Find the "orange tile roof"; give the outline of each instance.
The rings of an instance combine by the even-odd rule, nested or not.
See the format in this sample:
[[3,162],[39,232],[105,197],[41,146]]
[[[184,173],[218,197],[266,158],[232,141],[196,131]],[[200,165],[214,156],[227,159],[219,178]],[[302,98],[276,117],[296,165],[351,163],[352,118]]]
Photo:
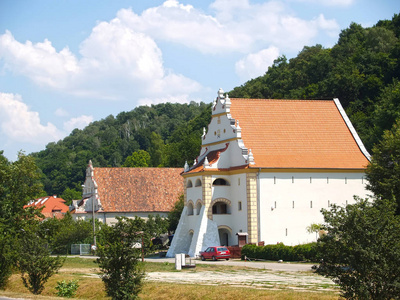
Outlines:
[[38,208],[42,208],[43,206],[42,213],[42,214],[46,216],[46,217],[53,216],[54,213],[65,213],[69,211],[69,207],[65,204],[65,200],[56,196],[47,196],[45,197],[38,198],[34,200],[33,200],[27,205],[24,206],[24,208],[34,206]]
[[175,203],[183,192],[183,180],[180,174],[184,169],[179,168],[94,168],[94,178],[98,186],[98,193],[104,212],[166,212],[170,211]]
[[366,167],[369,161],[361,151],[338,109],[334,101],[316,100],[277,100],[255,99],[232,99],[230,111],[232,118],[239,120],[239,124],[242,129],[242,138],[245,146],[253,152],[255,164],[249,167],[276,168],[309,168],[362,169]]

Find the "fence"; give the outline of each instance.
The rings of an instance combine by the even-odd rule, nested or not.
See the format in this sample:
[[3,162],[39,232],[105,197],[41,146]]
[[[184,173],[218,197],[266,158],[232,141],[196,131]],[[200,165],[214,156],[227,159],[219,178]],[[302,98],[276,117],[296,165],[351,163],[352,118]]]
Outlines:
[[89,244],[72,244],[71,247],[71,254],[74,255],[87,255],[91,254],[91,245]]

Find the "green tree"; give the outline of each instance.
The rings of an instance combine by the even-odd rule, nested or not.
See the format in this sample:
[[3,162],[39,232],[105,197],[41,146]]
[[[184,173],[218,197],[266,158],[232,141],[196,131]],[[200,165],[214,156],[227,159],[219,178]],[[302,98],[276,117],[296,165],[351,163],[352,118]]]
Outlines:
[[144,272],[141,264],[139,260],[141,256],[141,249],[136,246],[141,241],[143,233],[142,222],[122,217],[118,218],[118,222],[112,227],[104,227],[100,233],[98,245],[98,261],[102,274],[102,279],[104,283],[107,294],[113,299],[137,299],[142,287],[142,281],[144,277]]
[[64,190],[64,192],[59,196],[66,201],[66,205],[70,205],[72,202],[72,200],[77,200],[82,198],[82,190],[71,189],[69,187]]
[[371,204],[368,200],[357,199],[356,204],[343,207],[333,205],[330,210],[322,210],[325,222],[324,226],[328,233],[318,240],[318,253],[324,261],[316,269],[317,273],[330,278],[339,285],[343,297],[347,299],[400,299],[400,216],[395,215],[395,206],[392,201],[384,200]]
[[27,204],[29,201],[42,193],[42,185],[40,181],[41,175],[40,170],[36,165],[33,157],[24,155],[23,152],[19,152],[17,161],[10,163],[3,155],[3,151],[0,151],[0,180],[2,183],[0,189],[0,219],[6,222],[13,221],[18,222],[20,216],[23,212],[23,206]]
[[0,271],[1,269],[0,276],[0,289],[5,289],[9,278],[12,274],[12,270],[14,263],[15,256],[14,253],[14,238],[9,231],[4,228],[5,226],[0,222]]
[[4,156],[2,151],[0,151],[0,244],[0,288],[4,288],[7,283],[18,254],[16,250],[17,240],[17,234],[29,220],[40,214],[40,211],[31,209],[24,210],[23,206],[27,204],[30,199],[36,198],[42,191],[40,181],[40,172],[31,156],[25,156],[21,151],[18,156],[18,160],[14,162],[9,162]]
[[179,223],[180,218],[184,207],[184,195],[181,195],[178,200],[174,205],[174,206],[170,212],[168,214],[168,218],[167,216],[168,222],[168,231],[172,233],[173,231],[174,233]]
[[50,251],[44,238],[40,236],[40,232],[37,231],[38,225],[34,226],[25,227],[24,231],[19,239],[18,267],[21,272],[21,277],[25,286],[34,294],[39,294],[44,290],[44,285],[48,280],[52,276],[63,266],[64,259],[60,257],[52,257]]
[[133,153],[132,154],[132,155],[127,157],[123,165],[123,167],[148,167],[151,159],[150,155],[147,151],[143,150],[140,150]]
[[392,199],[393,203],[397,203],[397,214],[400,214],[400,156],[400,118],[390,131],[385,131],[381,142],[376,145],[373,149],[373,153],[371,161],[366,170],[366,174],[368,181],[367,188],[374,193],[377,197],[385,199]]

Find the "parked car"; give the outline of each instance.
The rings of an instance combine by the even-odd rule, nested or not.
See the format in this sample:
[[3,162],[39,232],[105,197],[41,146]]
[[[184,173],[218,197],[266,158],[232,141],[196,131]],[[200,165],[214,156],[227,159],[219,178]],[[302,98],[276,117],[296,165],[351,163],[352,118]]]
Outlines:
[[204,261],[207,259],[211,259],[215,261],[219,259],[224,259],[229,260],[230,256],[230,251],[224,246],[215,246],[211,247],[208,247],[205,251],[201,251],[200,254],[201,259]]

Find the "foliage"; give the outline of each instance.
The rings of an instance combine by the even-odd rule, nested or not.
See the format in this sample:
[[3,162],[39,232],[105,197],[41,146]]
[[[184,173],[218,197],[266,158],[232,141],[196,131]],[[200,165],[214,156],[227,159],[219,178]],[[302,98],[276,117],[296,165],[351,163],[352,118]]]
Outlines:
[[13,249],[14,239],[12,235],[4,229],[4,227],[0,222],[0,271],[1,269],[0,276],[0,289],[4,289],[8,282],[8,280],[12,273],[13,262],[14,260]]
[[0,151],[0,180],[2,184],[0,186],[0,221],[9,222],[9,221],[18,222],[21,216],[24,212],[23,206],[27,204],[29,200],[34,198],[42,192],[42,186],[40,182],[40,170],[36,165],[34,160],[31,156],[27,156],[20,152],[17,161],[10,163],[3,155],[3,151]]
[[57,291],[57,296],[61,297],[65,297],[70,298],[74,297],[79,286],[78,281],[79,280],[69,280],[68,282],[65,280],[61,280],[63,281],[58,281],[56,287],[55,287]]
[[81,199],[82,195],[82,190],[81,190],[66,188],[62,194],[59,197],[66,201],[65,205],[70,205],[72,204],[72,200],[76,200]]
[[98,253],[99,257],[97,261],[102,273],[102,278],[108,295],[114,299],[137,299],[142,287],[142,281],[144,277],[144,272],[139,261],[141,254],[141,249],[135,246],[142,240],[142,224],[137,218],[133,220],[125,218],[118,218],[118,223],[111,227],[104,227],[102,231],[98,244]]
[[61,267],[63,263],[63,259],[59,257],[50,257],[51,253],[47,246],[46,240],[42,238],[37,230],[39,226],[34,226],[32,227],[25,227],[24,232],[18,240],[19,244],[18,263],[19,270],[21,271],[21,277],[25,286],[34,294],[39,294],[44,290],[44,285],[50,277],[54,275]]
[[179,200],[175,203],[173,208],[172,209],[168,214],[168,218],[167,216],[168,222],[168,231],[171,233],[175,232],[176,229],[179,223],[180,218],[184,207],[184,196],[183,193],[180,197],[179,195]]
[[368,182],[367,188],[372,191],[375,195],[384,199],[393,199],[395,203],[397,200],[397,214],[400,214],[400,156],[400,118],[390,131],[385,131],[382,141],[373,148],[373,154],[370,165],[369,163],[366,173]]
[[16,250],[17,234],[23,227],[32,222],[31,220],[40,215],[40,210],[30,209],[24,209],[23,206],[27,204],[29,200],[41,193],[40,172],[31,156],[25,156],[21,151],[18,156],[18,160],[12,163],[7,160],[3,155],[3,151],[0,151],[0,249],[0,289],[3,289],[6,285],[10,276],[18,254]]
[[132,153],[132,155],[127,157],[123,165],[123,167],[148,167],[151,159],[150,155],[147,151],[143,150],[139,150]]
[[316,248],[315,250],[316,243],[312,243],[293,246],[287,246],[282,243],[279,243],[275,245],[270,245],[260,246],[248,244],[244,246],[241,251],[241,258],[243,259],[246,257],[251,259],[272,260],[279,261],[277,260],[292,261],[306,261],[304,260],[312,261],[316,261]]
[[[43,173],[42,181],[47,195],[61,195],[68,189],[72,191],[81,191],[82,181],[85,177],[85,169],[90,159],[95,167],[112,167],[131,166],[128,157],[141,150],[150,154],[150,160],[146,160],[147,166],[152,167],[164,166],[169,167],[183,167],[185,160],[193,160],[198,154],[200,147],[201,128],[209,123],[203,117],[209,120],[211,115],[211,110],[207,104],[191,102],[190,104],[175,104],[167,103],[148,106],[140,106],[128,112],[122,112],[115,117],[111,115],[102,120],[93,122],[82,130],[76,129],[72,131],[70,135],[56,143],[49,143],[45,150],[32,154]],[[175,144],[185,141],[185,147],[180,150]],[[190,131],[185,129],[190,122]],[[69,192],[68,198],[72,198]],[[173,147],[168,145],[174,143]]]
[[[93,243],[93,225],[91,220],[78,220],[74,221],[70,213],[66,213],[62,219],[52,218],[47,219],[40,224],[40,231],[46,233],[45,237],[53,254],[68,254],[71,248],[71,244],[88,244]],[[102,223],[98,221],[96,223],[96,233],[100,230]]]
[[382,200],[371,204],[368,200],[358,199],[355,205],[346,205],[345,208],[333,205],[330,210],[323,210],[325,222],[325,227],[328,233],[318,240],[318,252],[324,261],[316,269],[317,273],[333,279],[340,287],[343,296],[347,299],[399,299],[400,291],[400,216],[395,215],[396,206],[392,201]]

